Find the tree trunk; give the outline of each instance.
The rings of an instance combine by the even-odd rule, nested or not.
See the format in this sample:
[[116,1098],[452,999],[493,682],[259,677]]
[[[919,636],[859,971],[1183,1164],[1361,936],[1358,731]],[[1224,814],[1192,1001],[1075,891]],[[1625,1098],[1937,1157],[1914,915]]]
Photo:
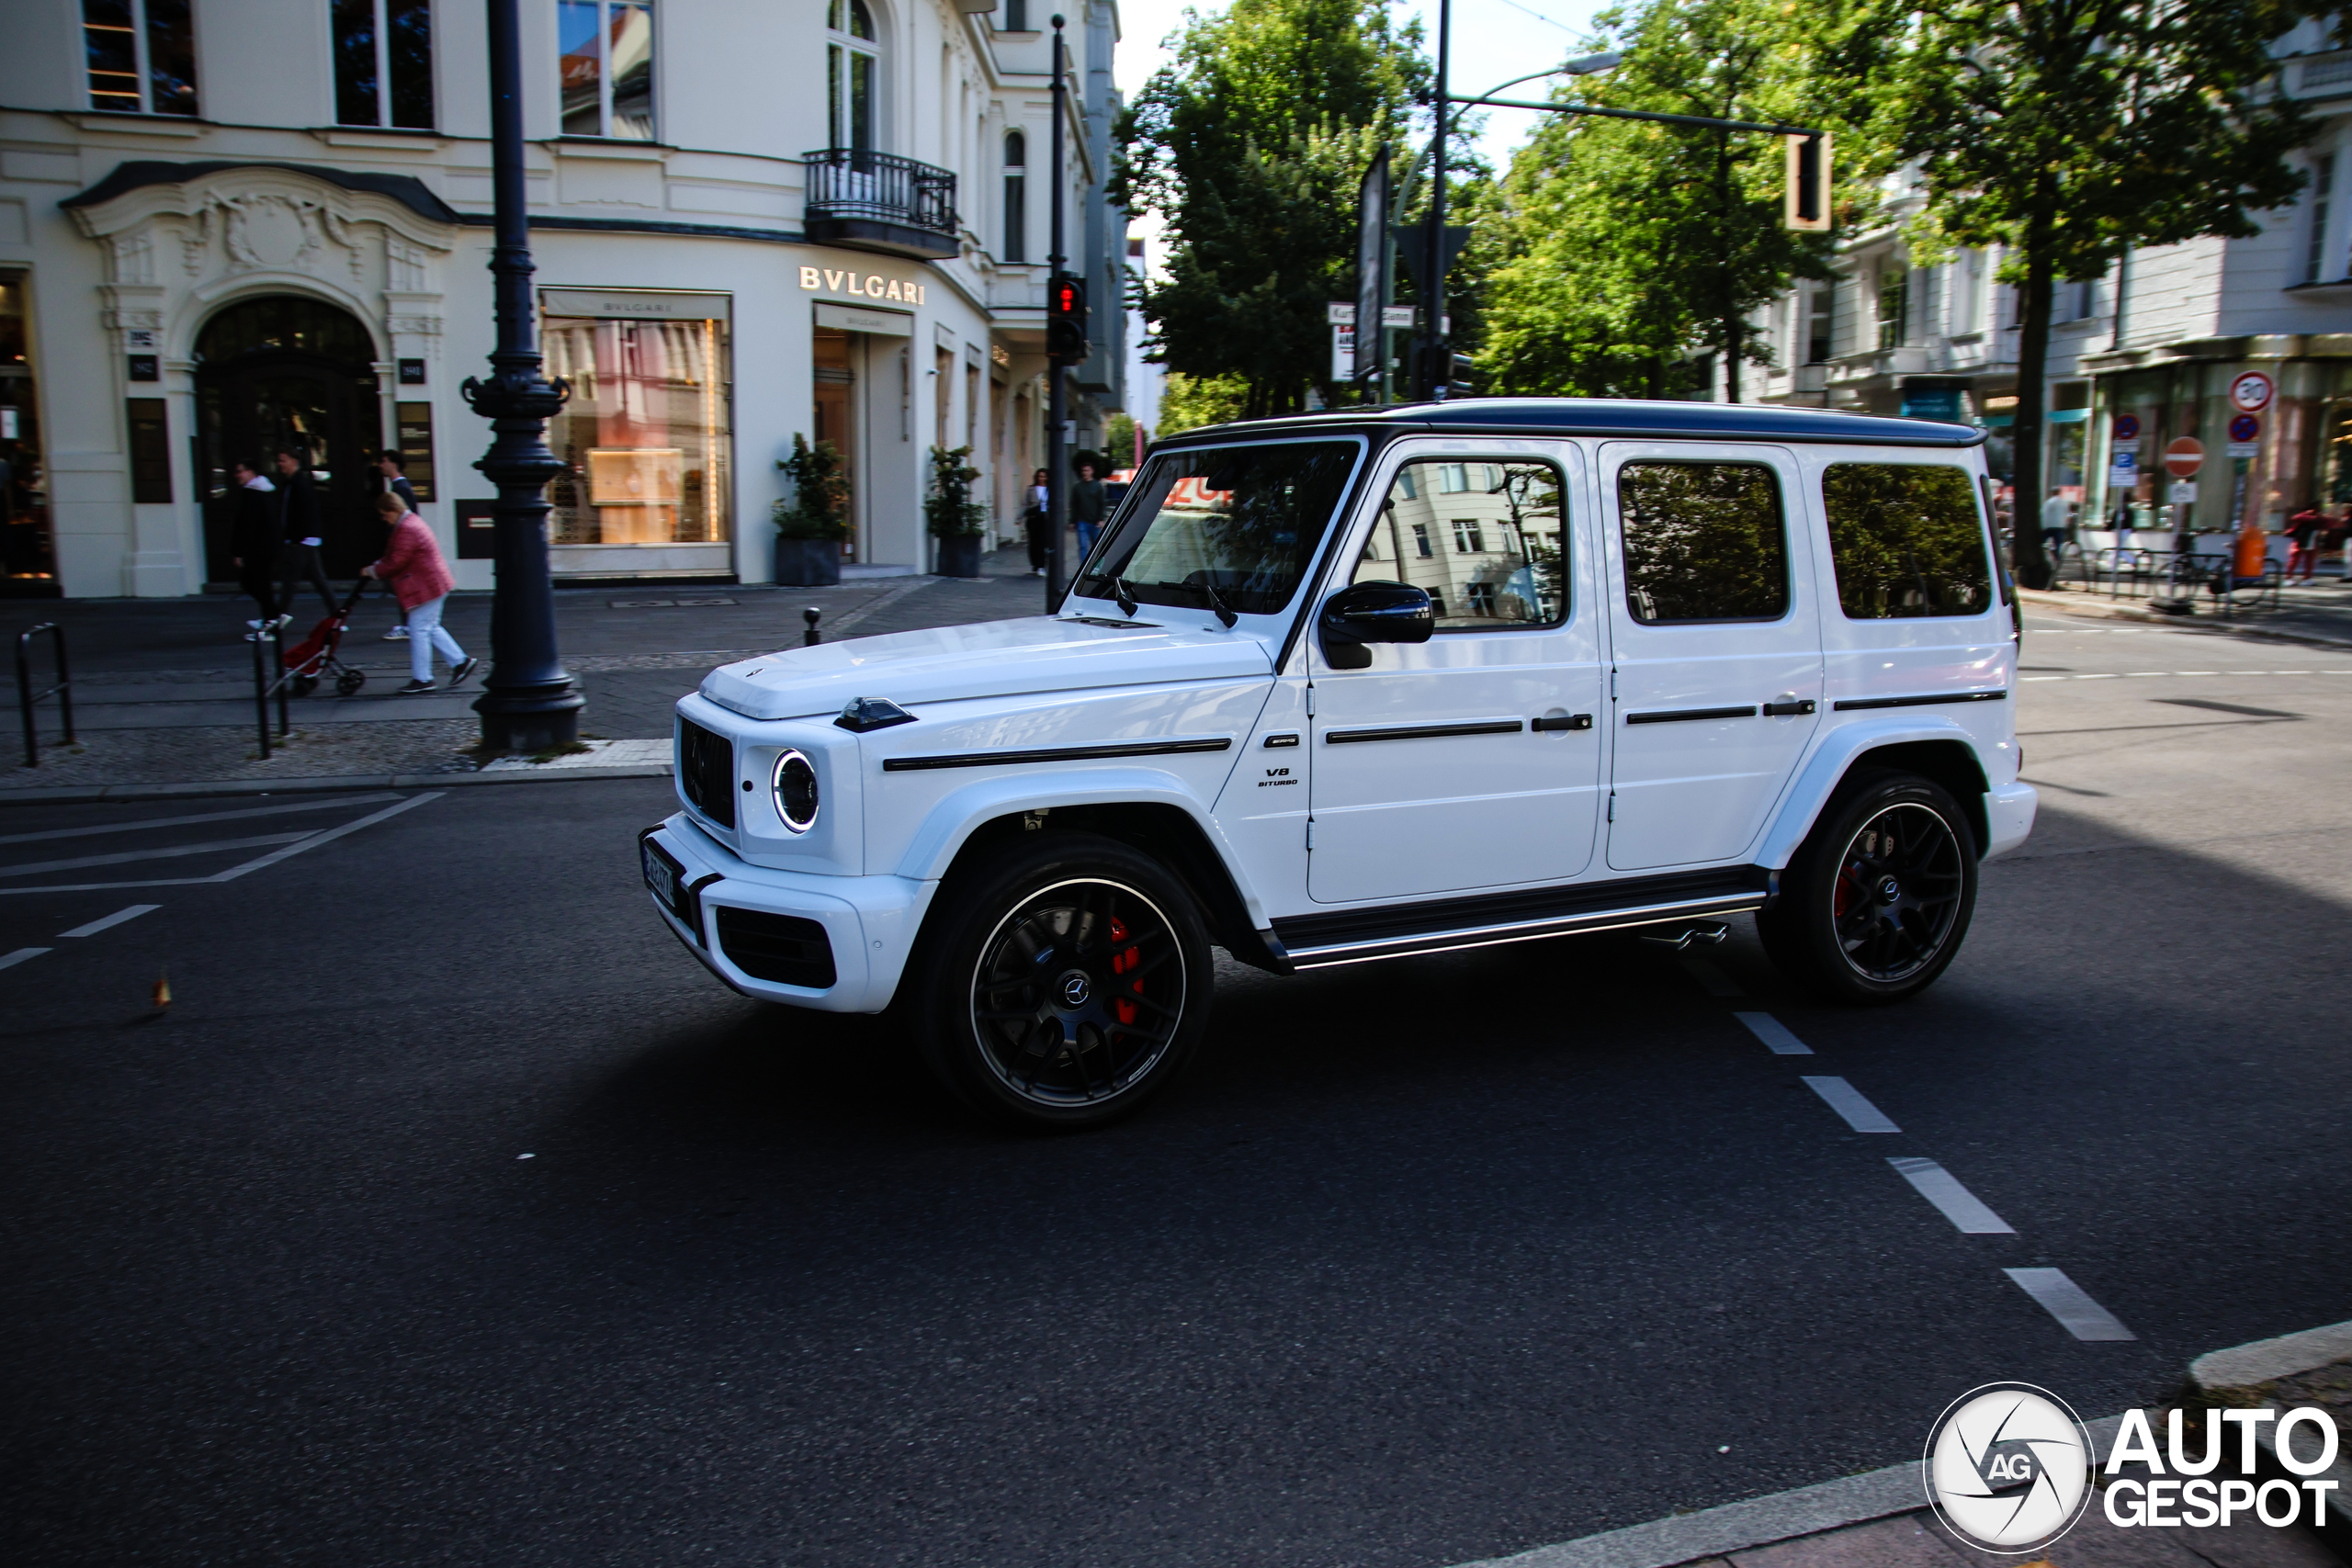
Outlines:
[[2046,589],[2054,577],[2041,536],[2041,509],[2045,497],[2042,457],[2046,394],[2045,369],[2054,295],[2054,276],[2049,254],[2052,225],[2049,218],[2038,215],[2028,223],[2024,236],[2026,276],[2021,294],[2017,401],[2013,428],[2012,560],[2017,580],[2027,588]]
[[1725,351],[1725,382],[1727,401],[1736,404],[1741,401],[1739,378],[1745,342],[1745,323],[1735,311],[1726,311],[1722,323]]

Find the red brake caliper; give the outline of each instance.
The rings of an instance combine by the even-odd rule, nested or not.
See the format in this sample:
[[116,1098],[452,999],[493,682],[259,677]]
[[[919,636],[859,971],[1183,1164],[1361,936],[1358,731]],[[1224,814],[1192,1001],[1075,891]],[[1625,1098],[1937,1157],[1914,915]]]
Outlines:
[[[1114,975],[1123,975],[1139,961],[1136,948],[1129,946],[1114,953],[1110,964]],[[1122,1025],[1135,1025],[1138,1011],[1135,1004],[1125,998],[1115,998],[1114,1001],[1114,1010]],[[1126,942],[1129,933],[1123,921],[1114,915],[1110,921],[1110,937],[1114,944]],[[1139,978],[1130,983],[1130,990],[1139,996],[1143,989],[1143,982]]]

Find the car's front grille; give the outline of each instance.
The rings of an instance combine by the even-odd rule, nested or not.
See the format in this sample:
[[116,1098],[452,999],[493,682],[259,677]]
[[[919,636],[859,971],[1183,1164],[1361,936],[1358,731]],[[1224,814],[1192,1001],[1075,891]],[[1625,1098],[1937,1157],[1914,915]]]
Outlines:
[[679,722],[678,765],[681,788],[689,803],[706,818],[718,825],[731,829],[736,826],[736,783],[731,743],[727,739],[682,717]]
[[830,988],[837,978],[828,934],[822,923],[812,919],[720,906],[715,909],[720,949],[743,973],[763,980],[816,989]]

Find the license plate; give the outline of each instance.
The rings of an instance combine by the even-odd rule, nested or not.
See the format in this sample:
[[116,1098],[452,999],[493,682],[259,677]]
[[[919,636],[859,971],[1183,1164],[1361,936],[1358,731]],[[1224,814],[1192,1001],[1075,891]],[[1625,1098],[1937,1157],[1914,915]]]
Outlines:
[[640,845],[643,874],[648,887],[660,901],[674,914],[678,912],[682,904],[682,890],[679,873],[649,840]]

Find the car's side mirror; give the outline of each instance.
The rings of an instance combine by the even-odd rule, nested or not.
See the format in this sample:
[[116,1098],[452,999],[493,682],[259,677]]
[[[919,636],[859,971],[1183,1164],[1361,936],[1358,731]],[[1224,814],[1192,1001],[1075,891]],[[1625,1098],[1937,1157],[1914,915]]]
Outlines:
[[1367,581],[1351,585],[1326,600],[1318,618],[1318,628],[1327,660],[1337,669],[1364,669],[1369,663],[1368,643],[1424,643],[1434,631],[1434,606],[1427,591],[1402,582]]

